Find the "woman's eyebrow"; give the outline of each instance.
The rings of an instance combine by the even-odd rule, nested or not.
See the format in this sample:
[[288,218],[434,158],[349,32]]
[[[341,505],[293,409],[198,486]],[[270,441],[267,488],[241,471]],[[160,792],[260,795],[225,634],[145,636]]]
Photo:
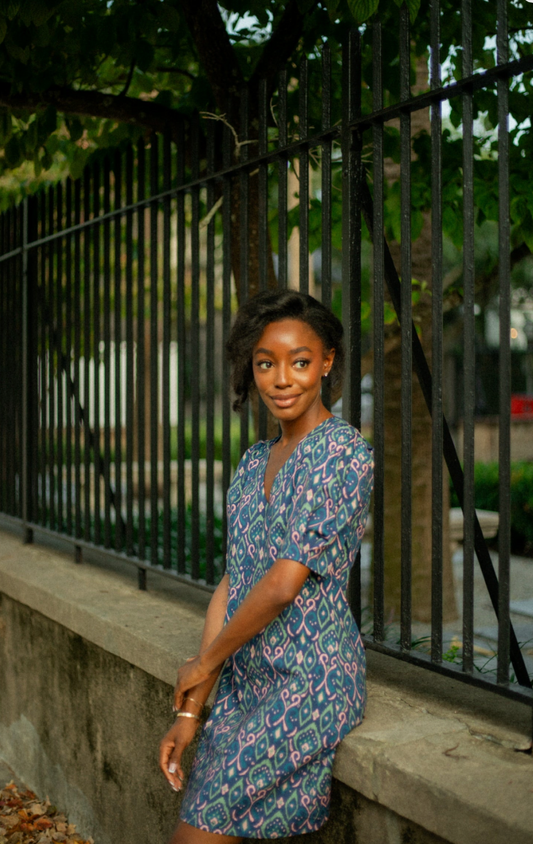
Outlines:
[[[289,351],[289,355],[294,355],[306,351],[312,354],[312,350],[309,347],[303,346]],[[255,355],[262,354],[266,354],[274,357],[274,352],[265,348],[261,347],[254,352]]]

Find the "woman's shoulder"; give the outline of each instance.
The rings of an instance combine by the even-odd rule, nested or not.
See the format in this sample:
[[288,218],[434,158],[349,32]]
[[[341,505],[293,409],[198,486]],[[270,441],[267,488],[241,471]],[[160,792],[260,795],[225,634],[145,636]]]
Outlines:
[[244,478],[250,470],[254,468],[264,455],[266,450],[269,448],[271,441],[260,441],[255,443],[245,451],[240,460],[233,477],[232,484],[234,485]]
[[343,419],[333,416],[317,427],[316,434],[317,440],[322,440],[331,459],[345,459],[357,456],[361,459],[372,460],[373,449],[358,429]]

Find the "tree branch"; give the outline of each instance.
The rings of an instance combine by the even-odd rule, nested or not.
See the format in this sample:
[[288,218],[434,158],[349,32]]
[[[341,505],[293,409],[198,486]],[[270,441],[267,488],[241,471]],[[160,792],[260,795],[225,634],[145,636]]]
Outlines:
[[52,105],[60,112],[68,114],[109,119],[132,124],[158,132],[163,132],[166,127],[170,127],[173,138],[177,137],[177,128],[180,118],[179,113],[175,110],[156,103],[122,95],[104,94],[99,92],[66,88],[52,88],[40,93],[29,92],[20,94],[13,94],[9,85],[0,82],[0,107],[17,108],[34,110]]
[[125,97],[129,88],[131,83],[136,62],[134,57],[132,61],[124,87],[119,94],[120,97]]
[[[281,18],[271,37],[265,45],[263,51],[250,80],[250,85],[253,89],[258,84],[260,79],[266,79],[268,95],[270,96],[275,86],[277,73],[281,70],[294,52],[303,33],[304,15],[300,12],[297,0],[289,0]],[[307,14],[311,13],[317,5],[316,1]]]
[[216,0],[181,0],[181,7],[188,27],[197,50],[200,61],[205,71],[217,105],[220,110],[225,111],[228,104],[228,97],[237,97],[245,83]]

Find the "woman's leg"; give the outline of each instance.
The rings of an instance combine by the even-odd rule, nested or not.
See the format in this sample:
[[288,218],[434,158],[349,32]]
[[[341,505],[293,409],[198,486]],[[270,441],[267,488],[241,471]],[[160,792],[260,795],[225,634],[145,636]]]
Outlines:
[[239,837],[207,832],[196,828],[182,821],[180,821],[169,844],[240,844],[243,839]]

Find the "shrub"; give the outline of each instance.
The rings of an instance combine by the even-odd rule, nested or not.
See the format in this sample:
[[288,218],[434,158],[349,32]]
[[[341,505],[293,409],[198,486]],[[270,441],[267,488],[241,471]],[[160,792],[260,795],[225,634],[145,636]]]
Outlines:
[[[533,554],[533,463],[525,461],[511,464],[511,516],[512,548],[515,553]],[[499,463],[476,463],[475,468],[475,506],[479,509],[499,511]],[[451,492],[451,506],[460,506],[457,497],[452,487]]]

